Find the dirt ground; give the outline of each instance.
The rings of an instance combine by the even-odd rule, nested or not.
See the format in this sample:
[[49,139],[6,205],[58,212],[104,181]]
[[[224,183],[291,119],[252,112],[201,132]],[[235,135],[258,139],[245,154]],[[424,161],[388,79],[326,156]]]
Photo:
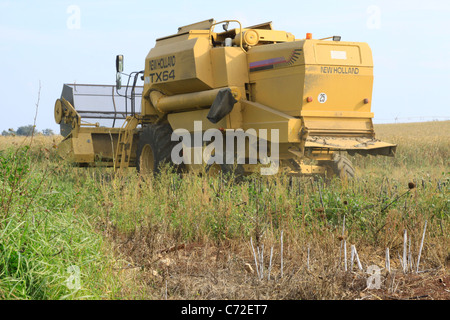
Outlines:
[[[198,244],[181,244],[169,246],[163,249],[157,249],[155,240],[147,234],[137,234],[129,236],[120,235],[110,231],[107,236],[113,242],[116,255],[122,257],[118,262],[116,270],[123,284],[123,289],[117,298],[124,299],[132,299],[136,297],[143,299],[212,300],[223,300],[227,299],[238,300],[358,300],[450,300],[450,276],[447,265],[422,271],[418,273],[410,272],[405,274],[399,269],[391,269],[391,273],[381,272],[379,289],[368,289],[368,275],[355,268],[351,271],[336,270],[335,266],[320,263],[309,268],[292,254],[285,257],[283,275],[281,277],[280,263],[273,263],[269,278],[268,269],[264,270],[264,279],[260,280],[255,269],[255,263],[250,246],[230,242],[222,246]],[[278,260],[279,256],[273,255],[273,261]],[[269,261],[268,256],[265,264],[267,268]]]

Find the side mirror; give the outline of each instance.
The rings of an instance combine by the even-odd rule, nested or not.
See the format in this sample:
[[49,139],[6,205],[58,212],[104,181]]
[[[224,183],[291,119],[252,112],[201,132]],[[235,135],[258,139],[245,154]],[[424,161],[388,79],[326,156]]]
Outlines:
[[122,55],[117,55],[116,58],[116,72],[119,73],[123,72],[123,70],[124,56]]
[[223,30],[226,32],[228,31],[229,23],[229,21],[228,21],[222,25]]

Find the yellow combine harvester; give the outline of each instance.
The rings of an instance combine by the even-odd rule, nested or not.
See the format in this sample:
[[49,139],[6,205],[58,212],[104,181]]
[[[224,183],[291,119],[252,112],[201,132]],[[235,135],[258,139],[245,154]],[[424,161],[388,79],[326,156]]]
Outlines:
[[[245,28],[235,19],[216,23],[213,19],[178,28],[177,34],[157,39],[155,47],[151,49],[145,60],[145,69],[128,75],[128,84],[122,87],[123,56],[116,56],[117,86],[64,85],[63,91],[55,106],[55,121],[61,125],[61,132],[65,138],[59,146],[60,154],[82,166],[99,165],[121,168],[136,166],[141,171],[157,171],[160,163],[173,161],[172,151],[177,142],[172,137],[173,132],[205,133],[208,129],[219,129],[226,141],[226,132],[238,129],[257,134],[262,130],[277,131],[276,140],[269,134],[261,137],[271,142],[269,149],[273,157],[275,144],[279,162],[298,174],[324,174],[351,177],[355,174],[351,162],[341,153],[394,156],[396,145],[376,140],[372,120],[371,104],[373,80],[373,63],[371,50],[366,43],[344,42],[337,36],[324,39],[313,39],[311,34],[307,34],[305,39],[297,39],[289,32],[273,30],[271,22]],[[233,168],[250,172],[256,163],[249,158],[249,142],[246,142],[245,160]],[[213,28],[221,24],[224,31],[216,32]],[[86,123],[86,119],[98,119],[96,123]],[[318,160],[305,165],[305,159]],[[184,157],[187,153],[184,148],[179,154]],[[143,86],[136,86],[139,80],[144,82]],[[200,146],[204,150],[206,144],[203,140]],[[231,167],[219,165],[224,171]],[[235,24],[237,28],[231,29],[229,24]],[[189,169],[196,165],[184,164]]]

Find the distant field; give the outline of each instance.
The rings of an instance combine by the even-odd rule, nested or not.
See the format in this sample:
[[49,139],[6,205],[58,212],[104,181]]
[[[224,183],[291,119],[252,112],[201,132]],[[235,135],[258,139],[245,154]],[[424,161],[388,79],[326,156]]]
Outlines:
[[361,159],[356,160],[356,165],[365,168],[376,170],[380,173],[393,177],[416,178],[420,175],[438,175],[446,171],[448,174],[450,165],[450,121],[434,121],[432,122],[397,124],[389,124],[375,125],[375,131],[378,139],[394,143],[398,145],[396,157],[394,159],[381,157],[373,158],[368,161]]
[[406,138],[410,138],[422,140],[424,137],[432,139],[437,138],[450,138],[450,121],[431,121],[429,122],[408,123],[388,124],[375,124],[374,126],[379,138],[384,138],[395,137],[404,139]]
[[[110,169],[74,167],[56,157],[56,145],[62,138],[58,136],[28,138],[0,136],[0,282],[0,299],[328,299],[450,299],[450,196],[450,121],[439,122],[375,125],[378,139],[399,144],[395,158],[352,156],[358,177],[352,181],[293,178],[281,175],[267,179],[252,175],[238,185],[217,177],[186,175],[182,177],[166,172],[157,178],[138,177],[133,168],[120,175],[114,175]],[[369,270],[380,271],[378,286],[368,288]],[[352,245],[356,249],[362,270],[356,260],[350,265]],[[390,272],[386,269],[386,248],[389,248]],[[404,234],[407,238],[405,251]]]

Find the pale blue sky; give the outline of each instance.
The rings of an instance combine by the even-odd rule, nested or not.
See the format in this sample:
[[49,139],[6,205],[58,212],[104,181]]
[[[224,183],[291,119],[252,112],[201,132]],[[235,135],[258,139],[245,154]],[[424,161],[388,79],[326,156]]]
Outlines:
[[[290,32],[302,39],[307,32],[312,32],[315,39],[339,34],[343,41],[356,41],[367,42],[371,46],[374,58],[374,88],[372,110],[375,114],[374,123],[421,121],[450,119],[449,87],[450,79],[450,1],[439,0],[417,1],[395,1],[391,0],[329,1],[175,1],[92,1],[70,0],[48,1],[0,0],[0,58],[2,77],[0,88],[0,131],[33,123],[40,80],[42,88],[37,120],[38,131],[49,127],[59,133],[53,117],[54,102],[60,96],[63,83],[115,84],[115,54],[125,54],[125,72],[143,70],[146,53],[154,46],[156,38],[176,33],[179,26],[211,18],[218,20],[238,19],[246,26],[272,21],[274,28]],[[68,10],[73,5],[79,9],[79,29],[73,11]]]

